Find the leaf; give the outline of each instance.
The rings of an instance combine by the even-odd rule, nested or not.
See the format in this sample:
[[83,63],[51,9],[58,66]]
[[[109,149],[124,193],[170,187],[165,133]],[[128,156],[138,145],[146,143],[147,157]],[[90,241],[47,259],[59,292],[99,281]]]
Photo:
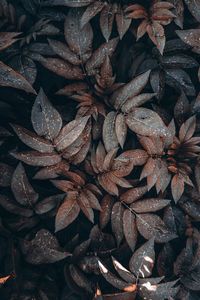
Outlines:
[[54,107],[53,107],[44,93],[42,89],[40,89],[40,91],[36,99],[32,108],[31,117],[31,121],[34,129],[39,136],[44,136],[48,139],[53,140],[58,134],[59,133],[62,126],[62,120],[60,115]]
[[110,111],[112,112],[108,113],[104,121],[103,128],[103,141],[107,152],[111,151],[113,149],[118,147],[118,142],[115,130],[115,124],[116,116],[117,116],[115,112],[114,111]]
[[184,7],[183,0],[172,0],[169,2],[172,2],[174,6],[174,14],[176,15],[176,19],[175,17],[174,21],[178,27],[179,26],[182,30],[183,26],[184,16]]
[[22,205],[26,207],[32,207],[37,201],[39,197],[39,196],[34,190],[30,184],[29,182],[23,166],[21,163],[19,163],[13,174],[11,184],[11,188],[16,200]]
[[148,81],[150,73],[150,71],[148,71],[138,76],[128,83],[115,91],[111,97],[110,102],[110,103],[114,105],[115,109],[120,109],[125,102],[130,98],[132,98],[140,93],[146,85]]
[[26,260],[28,263],[36,265],[50,263],[54,263],[58,261],[62,260],[71,255],[70,253],[62,251],[55,236],[52,235],[49,231],[45,229],[40,229],[36,234],[34,238],[30,241],[23,241],[21,244],[22,251],[25,255]]
[[136,281],[136,279],[134,275],[128,270],[123,266],[122,266],[120,262],[118,261],[113,257],[112,256],[112,261],[115,269],[122,279],[129,283],[135,283]]
[[11,182],[11,179],[13,174],[14,168],[4,163],[0,162],[0,187],[6,187],[10,186]]
[[113,274],[99,261],[98,262],[100,271],[102,275],[105,279],[108,282],[113,286],[117,288],[117,289],[124,290],[129,284],[119,279]]
[[36,213],[40,215],[43,214],[47,213],[52,210],[63,200],[64,196],[63,194],[59,194],[57,195],[53,195],[46,198],[38,202],[34,209]]
[[137,230],[135,218],[134,214],[128,209],[126,209],[123,214],[123,230],[126,241],[132,251],[134,251],[137,241]]
[[183,123],[179,131],[179,138],[181,142],[183,142],[187,141],[191,139],[195,132],[196,126],[196,118],[197,117],[193,116],[188,119],[187,119],[185,123]]
[[36,94],[36,92],[32,87],[28,81],[20,74],[16,72],[11,68],[0,61],[0,86],[9,87],[10,87],[22,90],[28,93]]
[[190,29],[186,30],[176,30],[176,32],[180,39],[185,43],[193,48],[192,50],[197,53],[200,53],[199,36],[200,38],[200,29]]
[[181,92],[181,94],[178,99],[175,105],[174,110],[174,116],[179,125],[180,125],[185,121],[186,117],[189,113],[190,109],[190,105],[189,101],[184,93],[185,92]]
[[71,197],[66,197],[64,200],[64,201],[59,208],[58,211],[56,215],[55,226],[55,230],[56,232],[61,230],[65,228],[71,224],[77,217],[79,215],[80,209],[80,208],[75,198]]
[[82,192],[77,199],[77,201],[81,209],[87,218],[88,218],[90,222],[94,223],[94,213],[87,198],[86,197]]
[[30,218],[34,213],[32,209],[24,208],[25,207],[20,207],[18,203],[17,205],[15,200],[15,202],[10,199],[6,196],[0,194],[0,205],[6,210],[12,214],[19,215],[17,216],[22,216],[28,218]]
[[70,275],[75,283],[81,288],[84,289],[90,293],[92,293],[92,289],[91,284],[90,282],[84,274],[84,273],[80,271],[77,267],[71,264],[69,267],[69,271]]
[[54,151],[54,148],[50,141],[44,139],[19,125],[11,125],[13,129],[21,141],[29,147],[42,153],[46,153],[44,152],[50,153]]
[[104,196],[101,202],[101,211],[99,215],[99,219],[100,227],[101,229],[105,228],[109,221],[110,221],[111,217],[112,208],[114,204],[114,199],[108,194]]
[[73,65],[59,58],[43,58],[40,62],[44,67],[58,75],[66,79],[83,79],[84,77],[84,75],[81,68],[79,66]]
[[200,21],[200,1],[198,0],[185,0],[186,5],[187,5],[189,10],[194,17],[199,23]]
[[126,138],[127,134],[127,126],[125,122],[125,118],[123,114],[119,114],[116,116],[115,123],[115,131],[117,138],[119,145],[120,143],[121,148],[123,148]]
[[[79,7],[86,6],[93,2],[95,0],[86,0],[82,1],[78,0],[50,0],[50,3],[49,4],[53,6],[60,6],[75,7]],[[48,1],[47,4],[48,6]]]
[[67,45],[59,41],[55,40],[50,40],[49,38],[49,44],[55,53],[63,59],[67,61],[73,65],[79,65],[81,64],[81,60],[79,59],[78,55],[71,51]]
[[195,96],[195,89],[193,84],[189,76],[184,70],[180,69],[167,69],[165,70],[166,74],[166,80],[169,85],[176,88],[176,87],[184,91],[186,95],[191,96]]
[[142,213],[155,212],[163,208],[169,204],[170,202],[170,200],[161,199],[157,198],[148,198],[150,199],[145,199],[137,201],[131,204],[131,209],[138,213]]
[[142,135],[144,135],[156,137],[165,137],[169,134],[167,128],[157,113],[151,110],[144,108],[135,108],[132,112],[128,114],[126,118],[126,122],[129,128],[136,133]]
[[157,300],[168,299],[175,297],[179,289],[179,287],[174,287],[174,286],[177,282],[177,280],[175,281],[165,283],[157,284],[152,284],[149,282],[142,284],[142,285],[139,291],[140,296],[144,299],[144,298]]
[[21,34],[17,32],[0,32],[0,51],[4,50],[10,46],[18,40],[16,37]]
[[140,186],[142,187],[138,187],[130,189],[124,193],[120,196],[120,201],[122,201],[128,204],[130,204],[135,201],[141,198],[148,190],[147,186]]
[[155,242],[160,243],[165,243],[177,237],[176,236],[175,234],[170,232],[164,223],[159,216],[153,214],[147,213],[145,214],[141,214],[136,216],[136,222],[138,230],[143,237],[148,240],[154,237],[155,238]]
[[66,41],[72,52],[76,53],[80,58],[84,63],[90,57],[92,48],[93,35],[93,31],[91,26],[88,22],[84,27],[81,28],[81,26],[82,10],[74,8],[69,11],[65,20],[64,30],[65,36]]
[[176,202],[174,203],[177,203],[184,191],[184,180],[183,176],[182,176],[178,174],[177,174],[173,176],[171,183],[171,189],[174,201]]
[[87,62],[86,64],[86,68],[88,75],[91,75],[95,73],[95,70],[101,66],[105,60],[105,59],[108,55],[109,58],[114,52],[117,46],[119,39],[120,38],[113,38],[106,43],[102,44],[99,48],[95,50],[90,58]]
[[18,160],[22,161],[27,164],[33,166],[42,166],[42,167],[55,165],[59,163],[62,160],[60,155],[52,153],[41,153],[34,151],[29,151],[25,152],[15,153],[13,152],[10,154]]
[[112,32],[112,30],[115,14],[115,10],[114,5],[106,3],[103,8],[100,15],[100,25],[101,31],[107,43],[109,40],[110,36]]
[[117,243],[118,248],[122,240],[124,235],[123,230],[123,217],[124,209],[121,203],[120,202],[116,202],[113,206],[112,211],[111,218],[112,232],[114,233]]
[[131,272],[135,274],[136,277],[140,277],[144,278],[149,277],[152,275],[152,271],[154,266],[155,259],[154,242],[154,238],[152,238],[135,251],[131,258],[129,262],[129,267]]
[[103,2],[99,1],[95,2],[92,3],[92,4],[87,7],[83,14],[81,18],[81,28],[82,28],[94,17],[102,10],[105,4]]
[[0,280],[0,285],[2,285],[7,282],[7,280],[11,278],[11,275],[7,275],[9,276],[1,277]]
[[64,126],[57,137],[54,142],[56,147],[58,151],[62,151],[72,144],[72,143],[76,141],[82,133],[85,128],[90,117],[88,116],[81,118],[74,120],[68,123],[68,124]]
[[131,24],[131,20],[130,18],[126,18],[125,14],[124,14],[123,10],[119,4],[118,9],[118,10],[116,14],[116,20],[117,28],[119,35],[119,36],[121,40],[129,28]]
[[32,86],[34,84],[37,76],[37,68],[35,63],[31,58],[24,56],[17,56],[19,57],[14,57],[9,63],[9,64],[13,69],[18,71]]

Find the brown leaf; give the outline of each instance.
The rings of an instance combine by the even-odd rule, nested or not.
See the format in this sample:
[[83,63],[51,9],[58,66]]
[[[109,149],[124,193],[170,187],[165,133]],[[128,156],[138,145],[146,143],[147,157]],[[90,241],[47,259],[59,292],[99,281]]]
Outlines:
[[9,276],[1,277],[0,280],[0,285],[3,285],[10,277],[11,279],[11,275],[7,275]]
[[111,217],[112,232],[113,232],[116,239],[117,244],[118,248],[124,236],[123,229],[123,214],[125,209],[124,208],[120,202],[117,202],[113,205]]
[[196,118],[197,117],[193,116],[191,117],[184,123],[182,125],[179,131],[179,138],[181,142],[183,142],[189,140],[193,135],[195,131],[196,125]]
[[130,18],[126,18],[125,14],[124,14],[123,10],[119,4],[118,9],[118,10],[116,14],[116,19],[117,29],[121,40],[129,28],[131,24],[131,20]]
[[120,143],[121,148],[123,148],[126,138],[127,134],[127,126],[125,122],[125,116],[123,114],[119,114],[116,116],[115,123],[115,131],[117,138],[119,145]]
[[114,199],[108,194],[104,196],[101,202],[101,211],[99,215],[99,221],[101,230],[102,229],[106,227],[106,226],[109,222],[111,218],[112,206],[113,208],[114,203]]
[[36,92],[27,80],[20,74],[15,71],[11,68],[0,61],[0,86],[9,87],[10,87],[22,90],[28,93],[37,94]]
[[36,99],[32,108],[31,117],[31,121],[34,129],[39,136],[44,136],[48,139],[53,140],[58,134],[59,133],[62,126],[62,119],[59,113],[58,112],[52,105],[49,101],[44,92],[41,88],[40,91]]
[[82,133],[85,128],[90,117],[88,116],[75,120],[71,121],[71,122],[64,126],[57,137],[54,142],[56,147],[58,151],[62,151],[72,144],[72,143],[76,141]]
[[154,238],[152,238],[144,244],[138,249],[135,251],[131,258],[129,262],[129,267],[131,272],[135,274],[136,277],[140,277],[144,278],[149,277],[152,275],[152,271],[154,266],[155,259],[154,242]]
[[147,186],[140,186],[142,187],[138,187],[130,189],[124,193],[120,196],[120,201],[122,201],[128,204],[130,204],[135,201],[141,198],[148,190]]
[[27,164],[33,166],[42,166],[42,167],[55,165],[56,164],[60,162],[61,162],[62,159],[60,155],[51,153],[41,153],[34,151],[29,151],[25,152],[15,153],[13,152],[10,154],[18,160],[22,161]]
[[54,73],[55,73],[59,76],[63,77],[67,79],[83,79],[84,77],[84,75],[81,68],[79,66],[73,65],[62,59],[58,58],[43,58],[40,62],[43,66]]
[[69,47],[70,47],[71,51],[79,55],[80,59],[84,62],[90,57],[92,48],[93,35],[93,31],[91,26],[88,22],[85,26],[81,27],[82,10],[74,8],[69,11],[65,20],[64,30],[65,32],[65,38]]
[[117,185],[110,179],[109,173],[104,173],[106,174],[102,174],[98,175],[98,179],[99,183],[103,188],[106,191],[110,194],[116,196],[118,196],[119,193]]
[[90,75],[94,74],[96,69],[100,67],[103,63],[105,60],[106,56],[111,56],[115,50],[117,46],[119,39],[120,38],[115,38],[110,40],[106,43],[102,44],[99,48],[95,50],[89,60],[87,61],[86,66],[87,73]]
[[81,209],[85,215],[90,221],[90,222],[94,223],[94,213],[90,205],[88,198],[82,193],[77,197],[77,201]]
[[137,215],[136,220],[138,230],[142,236],[146,239],[150,239],[154,237],[155,238],[155,242],[160,243],[165,243],[177,237],[176,236],[175,234],[170,232],[160,217],[154,214],[146,213],[147,214],[143,214]]
[[120,109],[125,102],[130,98],[132,98],[140,93],[146,85],[148,81],[150,73],[150,71],[148,71],[138,76],[125,85],[124,85],[115,91],[112,96],[110,100],[111,104],[113,104],[116,109]]
[[127,243],[132,251],[134,252],[137,241],[137,235],[138,237],[136,223],[135,219],[135,215],[128,209],[126,209],[123,214],[123,229],[125,238]]
[[126,118],[126,122],[128,126],[130,129],[138,134],[157,137],[165,137],[170,134],[169,133],[167,128],[162,120],[157,113],[151,110],[144,108],[135,108]]
[[44,139],[32,132],[26,129],[19,125],[11,125],[13,129],[21,141],[29,147],[42,153],[50,153],[54,151],[54,148],[50,141]]
[[131,210],[132,208],[135,212],[140,213],[156,212],[156,211],[160,210],[166,206],[170,203],[170,200],[161,199],[157,198],[151,198],[147,199],[143,199],[135,202],[131,204]]
[[19,163],[13,174],[11,184],[11,189],[14,195],[16,200],[22,205],[26,207],[32,207],[37,201],[39,196],[38,193],[36,193],[29,182],[24,168],[22,164],[20,163]]
[[171,183],[171,189],[174,201],[176,202],[174,203],[177,203],[184,191],[184,180],[183,176],[182,176],[178,174],[177,174],[173,176]]
[[0,32],[0,51],[4,50],[10,46],[18,40],[19,39],[15,38],[21,34],[17,32]]
[[52,210],[63,200],[64,196],[63,194],[59,194],[57,195],[53,195],[46,198],[38,202],[34,209],[36,213],[40,215],[40,214],[44,214]]
[[61,230],[65,228],[71,224],[77,217],[79,215],[80,209],[80,208],[75,198],[71,197],[66,197],[64,201],[59,208],[57,214],[56,213],[55,226],[55,230],[56,232]]
[[79,59],[78,55],[71,51],[67,45],[59,41],[49,39],[49,44],[55,53],[63,59],[67,61],[73,65],[79,65],[81,64],[81,60]]
[[104,2],[99,1],[95,2],[97,1],[93,2],[92,4],[87,7],[83,14],[81,18],[81,28],[82,28],[94,17],[102,10],[105,4]]
[[113,4],[110,4],[106,3],[103,8],[100,15],[100,25],[101,31],[103,35],[107,42],[108,42],[112,31],[113,23],[115,15],[115,8]]

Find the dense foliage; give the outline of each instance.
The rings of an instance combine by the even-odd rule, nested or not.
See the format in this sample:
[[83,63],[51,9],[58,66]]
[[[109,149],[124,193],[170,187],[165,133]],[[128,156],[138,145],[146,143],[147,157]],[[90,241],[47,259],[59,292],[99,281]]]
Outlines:
[[5,300],[169,300],[200,300],[200,96],[199,91],[200,71],[199,67],[200,41],[200,0],[194,0],[45,0],[0,0],[0,253],[0,299]]

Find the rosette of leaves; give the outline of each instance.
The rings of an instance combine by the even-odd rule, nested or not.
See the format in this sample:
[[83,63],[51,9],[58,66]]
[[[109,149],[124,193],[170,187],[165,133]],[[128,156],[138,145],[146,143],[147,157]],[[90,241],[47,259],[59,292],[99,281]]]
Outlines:
[[162,56],[165,45],[166,37],[165,39],[165,34],[163,26],[169,25],[175,16],[171,10],[174,7],[172,3],[164,1],[159,1],[155,0],[151,2],[150,7],[146,10],[141,4],[135,4],[128,6],[125,10],[126,16],[134,20],[141,19],[142,20],[137,29],[137,40],[144,36],[145,33],[147,33],[152,42],[155,44]]
[[[5,77],[2,85],[16,87],[14,88],[22,89],[30,93],[36,93],[32,87],[36,79],[37,73],[37,68],[32,57],[34,55],[27,46],[30,43],[34,44],[36,40],[40,37],[50,36],[54,36],[59,34],[59,29],[52,24],[49,19],[42,18],[37,20],[33,25],[32,21],[28,26],[26,20],[27,18],[23,11],[18,9],[18,6],[13,5],[5,0],[3,0],[0,9],[2,20],[2,41],[3,49],[0,49],[1,50],[5,49],[9,47],[2,55],[4,60],[8,63],[8,65],[14,69],[11,74],[8,68],[7,73],[8,79],[6,83]],[[4,72],[6,72],[6,66],[4,66]],[[18,36],[21,35],[17,39],[13,39]],[[6,31],[14,31],[12,32],[8,32]],[[15,42],[15,45],[11,45]],[[13,71],[16,70],[17,72]]]
[[146,85],[149,79],[150,71],[148,71],[136,77],[128,83],[118,88],[111,96],[109,102],[117,110],[108,113],[105,119],[103,127],[103,139],[106,150],[108,151],[118,146],[118,142],[122,148],[126,139],[127,133],[127,128],[138,134],[150,136],[166,136],[169,134],[166,126],[160,117],[157,113],[149,109],[141,107],[140,106],[144,104],[152,98],[156,94],[152,93],[141,93],[142,90]]
[[[168,227],[168,225],[156,213],[170,204],[170,200],[161,198],[144,198],[143,195],[145,195],[148,190],[148,186],[138,186],[132,188],[127,191],[121,193],[119,197],[119,201],[115,202],[113,198],[109,195],[106,195],[103,199],[101,203],[102,210],[100,211],[99,221],[101,228],[105,228],[111,220],[111,225],[112,231],[114,235],[118,246],[119,246],[125,238],[125,240],[132,251],[134,251],[136,245],[138,240],[138,232],[146,239],[148,240],[154,237],[157,243],[165,243],[175,238],[176,236],[175,231]],[[105,211],[105,207],[107,208]]]
[[184,187],[185,183],[191,186],[194,186],[189,177],[192,172],[191,164],[194,163],[199,155],[200,148],[199,146],[200,140],[198,136],[194,136],[196,125],[196,121],[195,117],[191,117],[180,126],[178,138],[176,135],[176,129],[173,121],[168,125],[171,132],[171,138],[167,139],[147,137],[143,137],[139,136],[139,140],[144,149],[146,150],[149,156],[140,176],[140,179],[147,178],[147,183],[149,191],[155,184],[157,193],[161,191],[164,192],[171,181],[171,192],[176,203],[180,198],[184,191]]
[[51,0],[46,2],[53,6],[62,5],[76,8],[77,7],[81,8],[84,7],[85,9],[80,20],[80,27],[82,28],[93,18],[100,13],[99,20],[100,28],[103,36],[107,42],[108,41],[112,33],[114,25],[114,21],[116,22],[117,30],[121,40],[129,28],[131,23],[130,19],[126,18],[124,11],[125,5],[123,5],[123,2],[118,1],[111,3],[108,1],[98,1],[94,0],[90,1],[75,1],[55,0]]
[[[101,273],[105,280],[118,290],[130,293],[133,297],[129,299],[135,299],[137,295],[144,299],[152,299],[159,300],[171,297],[175,297],[180,287],[175,287],[178,280],[164,283],[160,283],[163,279],[163,277],[156,278],[152,278],[152,273],[154,266],[155,260],[154,239],[150,239],[149,241],[145,243],[136,250],[133,254],[129,262],[129,267],[130,271],[123,266],[121,264],[119,261],[112,257],[113,265],[115,270],[117,274],[113,274],[100,260],[99,262],[99,266]],[[126,293],[121,293],[120,299],[126,299]]]
[[[90,129],[91,131],[89,117],[85,117],[74,120],[62,127],[62,117],[58,112],[51,104],[44,93],[42,88],[36,99],[32,108],[31,119],[32,125],[35,131],[35,133],[24,128],[18,125],[12,125],[13,129],[21,141],[34,151],[17,152],[12,154],[16,159],[20,160],[29,165],[40,167],[47,167],[39,175],[35,175],[37,179],[45,178],[49,175],[55,177],[57,173],[62,172],[63,169],[68,169],[68,163],[61,163],[63,158],[76,164],[83,161],[90,147]],[[55,168],[47,168],[55,165]]]
[[54,57],[45,58],[41,56],[38,59],[42,65],[51,71],[64,78],[67,79],[83,80],[95,73],[97,69],[101,66],[105,59],[107,55],[111,56],[115,49],[117,45],[119,39],[115,38],[111,40],[107,43],[100,45],[100,47],[93,51],[93,31],[92,27],[89,22],[81,29],[80,21],[82,14],[82,9],[73,8],[69,10],[65,20],[64,31],[65,39],[65,43],[58,41],[54,40],[50,40],[49,43],[53,50],[60,58]]
[[162,99],[165,91],[165,86],[167,85],[178,91],[180,94],[182,91],[188,96],[195,96],[195,88],[189,74],[185,71],[199,66],[199,64],[195,58],[191,56],[191,53],[187,51],[191,48],[179,39],[173,39],[167,41],[163,55],[160,55],[156,48],[153,48],[152,52],[147,52],[143,50],[136,58],[136,68],[133,64],[132,69],[132,76],[135,76],[135,72],[144,72],[149,69],[153,70],[150,75],[150,83],[153,90],[157,95],[155,96],[159,99]]
[[129,188],[132,186],[127,179],[124,178],[132,172],[134,165],[143,165],[147,158],[145,151],[141,150],[128,150],[116,157],[118,148],[114,148],[107,153],[102,143],[100,142],[96,149],[92,149],[91,154],[90,160],[87,160],[85,167],[86,171],[90,174],[96,176],[97,181],[103,189],[111,195],[119,195],[119,187],[124,188]]
[[0,204],[3,208],[14,216],[9,223],[9,217],[8,219],[8,226],[10,225],[11,228],[20,231],[26,228],[32,228],[36,226],[39,222],[38,216],[42,214],[48,213],[48,217],[54,215],[54,210],[60,203],[64,196],[63,194],[53,195],[54,196],[45,197],[41,200],[39,195],[32,186],[27,176],[25,169],[21,163],[18,164],[15,170],[11,167],[6,164],[1,163],[1,172],[5,171],[4,172],[3,180],[1,180],[1,186],[6,187],[10,186],[12,194],[13,195],[4,193],[0,194]]
[[55,226],[55,230],[58,231],[64,229],[76,219],[81,211],[83,212],[85,216],[89,219],[90,222],[94,223],[94,214],[93,209],[97,210],[101,210],[101,206],[100,206],[98,198],[101,194],[101,192],[97,186],[92,183],[88,183],[87,179],[83,172],[79,171],[75,172],[70,171],[66,171],[65,174],[68,180],[52,180],[53,185],[64,192],[67,193],[65,198],[63,202],[60,206],[58,210],[56,215]]

